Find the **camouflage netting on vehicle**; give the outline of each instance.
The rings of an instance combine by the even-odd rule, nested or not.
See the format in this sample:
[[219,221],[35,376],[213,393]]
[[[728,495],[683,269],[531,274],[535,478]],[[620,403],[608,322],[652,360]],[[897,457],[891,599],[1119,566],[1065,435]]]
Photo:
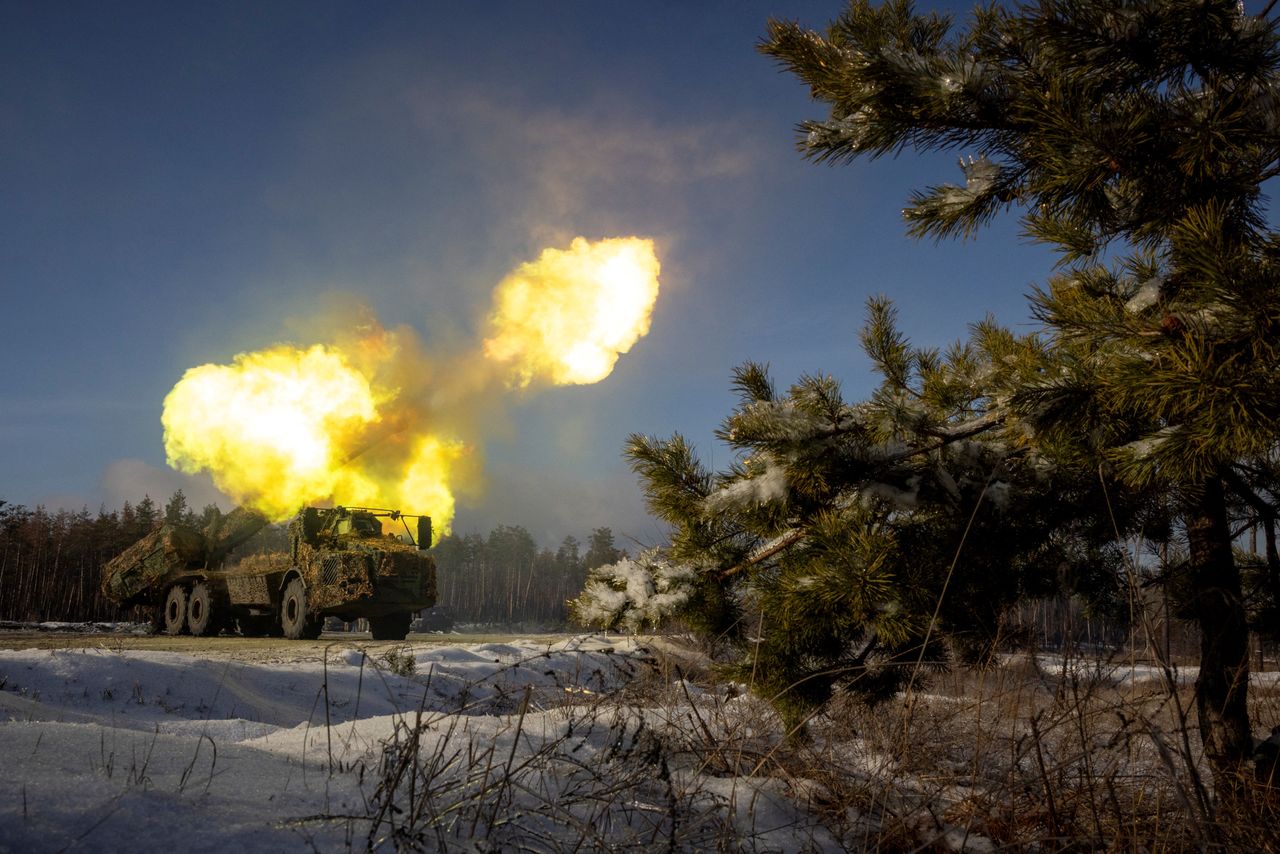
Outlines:
[[420,558],[415,550],[402,547],[400,548],[390,548],[383,552],[377,571],[379,577],[396,577],[407,580],[414,579],[419,583],[414,590],[414,596],[435,602],[437,594],[435,573],[422,573],[419,568]]
[[309,607],[320,609],[374,596],[375,590],[370,573],[370,552],[360,547],[349,547],[347,551],[336,551],[328,549],[316,549],[304,543],[298,546],[297,553],[298,564],[307,583]]
[[142,601],[147,593],[153,592],[160,580],[170,573],[204,566],[207,556],[205,539],[201,534],[191,529],[175,526],[165,526],[143,538],[104,566],[102,585],[103,592],[107,597],[124,605],[136,604]]
[[227,569],[231,577],[241,573],[250,573],[265,574],[278,571],[282,572],[290,568],[292,562],[289,555],[283,552],[270,552],[246,556],[233,566]]
[[225,576],[229,600],[232,604],[268,606],[272,601],[271,593],[273,581],[278,588],[278,578],[291,567],[290,555],[278,552],[252,555],[246,557],[230,568]]

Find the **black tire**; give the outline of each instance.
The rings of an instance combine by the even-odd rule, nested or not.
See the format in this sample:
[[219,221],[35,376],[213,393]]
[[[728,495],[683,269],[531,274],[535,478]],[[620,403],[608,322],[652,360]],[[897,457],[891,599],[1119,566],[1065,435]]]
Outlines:
[[174,585],[169,590],[162,609],[161,619],[164,633],[174,636],[184,634],[188,631],[187,616],[187,593],[185,588],[180,585]]
[[223,623],[221,606],[213,596],[211,588],[204,582],[197,582],[190,591],[187,604],[187,622],[190,633],[195,636],[216,636],[221,630]]
[[280,624],[285,638],[294,640],[301,639],[317,639],[322,629],[322,621],[308,612],[306,589],[304,584],[300,578],[294,578],[286,586],[283,593],[280,610]]
[[371,636],[375,640],[404,640],[407,636],[412,619],[412,613],[406,612],[368,618]]

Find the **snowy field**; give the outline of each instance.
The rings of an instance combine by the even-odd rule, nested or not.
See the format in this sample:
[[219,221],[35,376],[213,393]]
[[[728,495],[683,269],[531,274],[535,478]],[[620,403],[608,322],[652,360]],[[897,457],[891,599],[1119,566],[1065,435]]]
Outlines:
[[[983,673],[952,673],[874,709],[839,702],[811,722],[811,738],[789,743],[771,708],[740,685],[715,680],[702,656],[670,639],[591,636],[459,641],[459,635],[392,643],[337,636],[315,642],[148,637],[141,626],[47,626],[0,629],[0,852],[121,851],[630,851],[658,846],[667,851],[1022,850],[1050,836],[1123,849],[1184,841],[1196,828],[1180,797],[1197,772],[1198,751],[1180,754],[1182,724],[1159,670],[1137,661],[1013,657]],[[1269,727],[1280,711],[1280,680],[1270,671],[1253,675],[1255,719]],[[1193,668],[1170,674],[1186,706]]]
[[[743,781],[710,773],[695,751],[673,753],[668,728],[679,705],[656,708],[633,691],[638,683],[668,686],[654,650],[633,640],[595,636],[547,644],[533,639],[501,644],[365,644],[347,641],[270,648],[258,657],[220,653],[215,638],[202,653],[131,650],[109,641],[74,649],[0,649],[0,852],[167,850],[189,851],[378,850],[625,850],[656,844],[668,849],[837,850],[836,840],[787,798],[776,780]],[[700,691],[678,682],[685,717]]]

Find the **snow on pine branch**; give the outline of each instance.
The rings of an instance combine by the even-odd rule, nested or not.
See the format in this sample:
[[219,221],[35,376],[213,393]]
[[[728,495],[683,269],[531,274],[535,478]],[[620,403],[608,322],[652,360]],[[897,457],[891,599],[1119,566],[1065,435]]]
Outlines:
[[882,481],[873,481],[866,486],[858,493],[860,498],[865,501],[877,500],[886,502],[901,511],[909,511],[917,508],[919,500],[919,488],[921,480],[919,475],[908,478],[905,487]]
[[761,454],[764,464],[763,472],[739,479],[708,495],[703,504],[705,512],[709,514],[719,514],[761,505],[784,498],[787,493],[787,478],[785,469],[771,454]]
[[757,401],[743,407],[729,419],[728,437],[731,442],[740,443],[768,441],[795,444],[825,438],[855,429],[867,416],[866,406],[844,407],[841,415],[835,421],[829,413],[817,414],[797,404],[795,400]]
[[656,626],[677,613],[690,600],[697,574],[693,568],[684,564],[674,564],[665,558],[659,548],[642,551],[635,559],[624,558],[615,563],[590,570],[583,592],[569,604],[575,621],[584,626],[598,626],[607,630],[620,628],[635,632],[647,625]]
[[865,106],[848,115],[819,122],[811,122],[807,124],[808,133],[805,142],[807,149],[818,151],[843,147],[858,149],[866,134],[873,114]]
[[964,209],[990,192],[1001,172],[1001,167],[983,154],[976,158],[970,156],[967,163],[964,158],[960,158],[960,166],[965,178],[965,187],[947,184],[940,187],[937,201],[941,208],[948,210]]
[[[1008,453],[1005,443],[999,441],[973,442],[966,440],[1000,427],[1005,424],[1006,412],[1002,407],[927,432],[933,441],[914,447],[897,440],[867,444],[862,449],[864,459],[884,465],[902,463],[914,457],[932,453],[958,443],[961,467],[982,466],[981,457],[990,452],[1002,457]],[[905,485],[888,479],[868,477],[842,491],[832,502],[832,508],[841,512],[855,505],[877,500],[886,501],[901,513],[918,510],[921,479],[918,474],[906,478]],[[740,563],[721,571],[720,578],[731,577],[762,563],[789,549],[806,538],[808,530],[807,523],[794,524],[760,545]],[[951,495],[960,496],[959,485],[940,459],[933,469],[933,476]],[[1003,511],[1009,506],[1010,485],[997,480],[987,487],[988,497]],[[1045,464],[1032,460],[1037,473]],[[740,481],[730,486],[736,487],[745,482]]]
[[1164,450],[1167,443],[1178,438],[1185,430],[1185,425],[1171,425],[1162,428],[1154,433],[1122,446],[1118,450],[1124,457],[1134,462],[1144,462],[1160,455]]
[[1160,289],[1164,281],[1164,276],[1155,276],[1142,283],[1132,297],[1126,303],[1126,312],[1133,314],[1139,314],[1157,303],[1160,297]]

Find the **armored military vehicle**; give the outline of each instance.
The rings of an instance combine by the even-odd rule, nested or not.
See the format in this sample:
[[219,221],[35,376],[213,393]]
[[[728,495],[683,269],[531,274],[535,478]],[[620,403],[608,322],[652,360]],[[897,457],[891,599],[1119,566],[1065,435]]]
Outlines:
[[[143,538],[103,567],[103,594],[124,606],[140,605],[152,609],[157,626],[166,633],[208,636],[236,627],[247,636],[282,635],[290,639],[318,638],[325,616],[336,616],[344,621],[367,618],[374,639],[404,639],[414,613],[436,603],[435,563],[424,551],[431,545],[431,518],[388,510],[356,507],[304,508],[289,524],[289,551],[250,555],[237,560],[227,558],[269,522],[264,516],[241,506],[202,530],[169,523]],[[401,534],[383,532],[383,520],[404,529]]]

